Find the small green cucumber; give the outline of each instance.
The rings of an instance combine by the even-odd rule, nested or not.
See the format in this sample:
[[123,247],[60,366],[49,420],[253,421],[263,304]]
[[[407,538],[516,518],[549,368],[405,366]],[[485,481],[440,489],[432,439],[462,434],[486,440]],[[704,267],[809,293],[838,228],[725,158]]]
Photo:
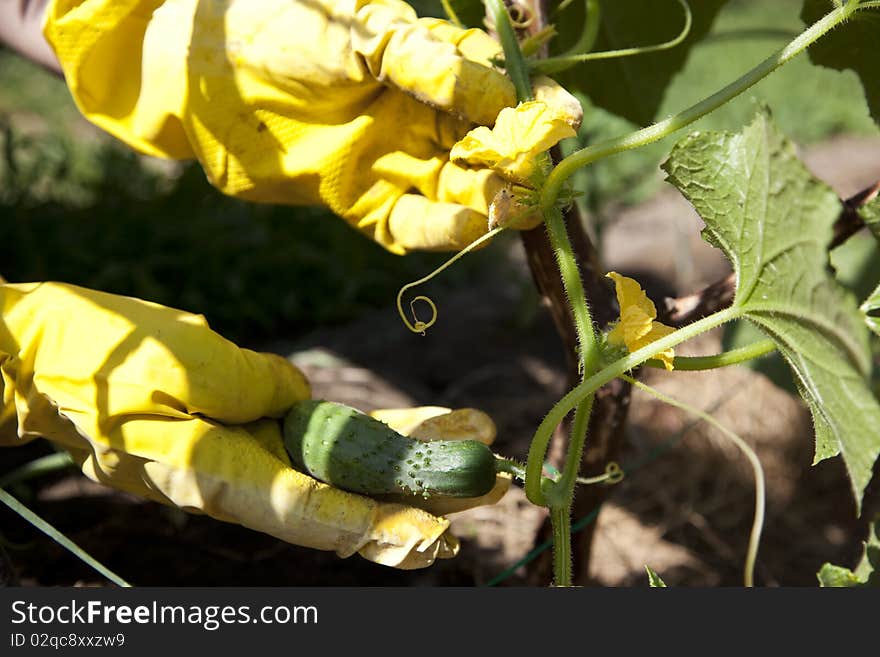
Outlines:
[[478,497],[487,493],[495,486],[497,458],[484,443],[474,440],[434,441],[424,442],[401,435],[385,424],[353,408],[341,404],[319,400],[307,400],[295,404],[285,417],[283,430],[285,447],[295,465],[319,480],[342,489],[371,496],[398,494],[415,496]]

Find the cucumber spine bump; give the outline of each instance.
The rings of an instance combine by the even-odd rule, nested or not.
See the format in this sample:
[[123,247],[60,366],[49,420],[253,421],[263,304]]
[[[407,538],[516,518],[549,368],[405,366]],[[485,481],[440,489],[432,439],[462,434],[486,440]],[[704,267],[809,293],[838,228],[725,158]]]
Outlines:
[[305,400],[294,405],[285,416],[283,430],[285,447],[294,465],[317,479],[341,489],[370,496],[397,494],[414,496],[477,497],[488,493],[495,485],[498,459],[486,445],[476,440],[422,441],[401,435],[382,422],[346,405],[320,400]]

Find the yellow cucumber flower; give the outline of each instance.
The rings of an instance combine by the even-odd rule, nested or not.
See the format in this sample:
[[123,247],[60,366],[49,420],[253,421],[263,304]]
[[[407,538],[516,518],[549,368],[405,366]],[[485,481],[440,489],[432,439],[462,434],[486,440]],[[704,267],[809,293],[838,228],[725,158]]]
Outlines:
[[[657,314],[655,306],[642,289],[637,281],[614,272],[609,272],[606,276],[614,281],[620,310],[620,319],[613,327],[607,336],[608,343],[615,346],[625,346],[629,352],[633,352],[675,331],[675,329],[655,320]],[[667,370],[673,370],[674,349],[670,348],[654,356],[662,362]]]
[[451,149],[450,158],[456,162],[489,167],[508,179],[526,184],[535,171],[536,158],[562,139],[576,135],[576,129],[571,125],[572,117],[538,100],[521,103],[515,108],[508,107],[500,111],[493,128],[482,126],[473,129]]

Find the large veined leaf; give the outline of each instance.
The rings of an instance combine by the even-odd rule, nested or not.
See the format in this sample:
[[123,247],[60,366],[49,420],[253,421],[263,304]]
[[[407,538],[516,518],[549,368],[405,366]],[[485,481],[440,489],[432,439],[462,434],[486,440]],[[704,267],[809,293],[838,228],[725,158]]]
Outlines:
[[880,516],[869,527],[869,535],[865,545],[865,550],[861,560],[854,570],[840,566],[833,565],[829,563],[824,564],[817,575],[821,587],[847,587],[880,586]]
[[[852,19],[832,30],[809,48],[808,52],[811,62],[837,70],[851,69],[858,75],[861,81],[872,117],[880,125],[880,7],[858,11]],[[804,0],[801,17],[806,24],[811,24],[833,9],[836,4],[831,0]]]
[[[594,104],[640,125],[647,125],[653,121],[663,99],[665,91],[673,77],[684,65],[691,47],[708,33],[717,14],[727,0],[689,0],[693,16],[693,25],[687,39],[677,46],[668,50],[621,58],[595,61],[578,65],[554,76],[568,89],[586,94]],[[593,51],[613,50],[662,43],[671,39],[680,33],[684,23],[683,10],[676,0],[602,0],[601,5],[600,31]],[[551,43],[551,54],[559,54],[576,42],[584,28],[584,0],[575,0],[559,13],[550,12],[550,21],[555,24],[560,36]]]
[[793,145],[776,132],[768,117],[762,113],[739,134],[715,132],[694,133],[678,143],[663,166],[670,181],[690,200],[705,222],[704,239],[723,250],[735,269],[738,285],[733,307],[772,338],[793,372],[800,393],[812,413],[816,439],[815,462],[841,453],[849,472],[858,508],[880,450],[880,405],[867,384],[871,363],[867,327],[854,296],[835,280],[828,266],[827,246],[832,236],[832,226],[840,211],[840,202],[832,190],[814,178],[797,158]]

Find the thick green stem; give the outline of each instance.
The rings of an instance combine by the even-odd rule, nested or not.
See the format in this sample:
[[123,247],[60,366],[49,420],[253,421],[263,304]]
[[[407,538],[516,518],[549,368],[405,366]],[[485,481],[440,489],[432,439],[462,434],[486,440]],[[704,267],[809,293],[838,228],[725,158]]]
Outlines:
[[[742,363],[771,353],[776,350],[776,346],[772,339],[766,339],[758,341],[737,349],[707,356],[678,356],[673,359],[673,371],[695,371],[715,369]],[[665,368],[664,364],[658,360],[648,360],[645,365],[657,368]]]
[[559,506],[553,506],[550,510],[553,535],[553,585],[560,587],[570,587],[572,583],[571,531],[570,504],[563,504]]
[[[575,326],[579,351],[579,363],[582,376],[586,377],[594,371],[599,361],[599,350],[596,335],[574,252],[566,230],[562,211],[555,205],[542,208],[549,240],[554,251]],[[573,493],[586,439],[593,397],[588,395],[581,401],[575,416],[561,481],[556,484],[554,502],[551,508],[551,520],[554,538],[554,580],[557,586],[571,586],[571,573],[570,518]],[[492,13],[505,56],[505,67],[514,84],[519,102],[531,100],[532,92],[528,70],[505,8],[501,0],[488,0],[487,5]],[[542,474],[540,466],[537,473],[532,473],[533,482],[525,482],[540,489]],[[544,183],[543,179],[535,181],[540,190]]]
[[702,333],[741,316],[741,310],[735,306],[724,309],[686,326],[610,364],[588,378],[565,395],[548,413],[537,429],[530,446],[526,468],[526,478],[525,489],[528,499],[535,504],[546,506],[546,498],[540,486],[540,478],[544,458],[553,431],[571,410],[605,384],[624,373],[629,371],[660,353]]
[[545,225],[557,262],[565,291],[570,303],[580,350],[579,358],[582,374],[586,376],[595,370],[599,356],[598,343],[574,252],[566,230],[562,212],[557,206],[544,210]]
[[491,13],[499,40],[503,48],[505,60],[505,69],[515,88],[519,102],[524,102],[533,98],[530,80],[526,61],[521,51],[511,24],[508,12],[502,0],[485,0],[486,7]]
[[572,424],[571,437],[567,451],[561,478],[555,485],[561,488],[561,494],[566,501],[571,504],[585,445],[589,422],[595,396],[590,394],[577,406]]
[[625,136],[604,141],[582,149],[568,156],[557,165],[548,177],[541,194],[541,205],[545,210],[554,206],[566,180],[579,169],[607,156],[640,147],[661,139],[692,123],[731,100],[799,54],[829,31],[851,16],[860,6],[856,3],[851,2],[830,12],[793,40],[786,46],[769,57],[738,79],[717,92],[676,115]]

